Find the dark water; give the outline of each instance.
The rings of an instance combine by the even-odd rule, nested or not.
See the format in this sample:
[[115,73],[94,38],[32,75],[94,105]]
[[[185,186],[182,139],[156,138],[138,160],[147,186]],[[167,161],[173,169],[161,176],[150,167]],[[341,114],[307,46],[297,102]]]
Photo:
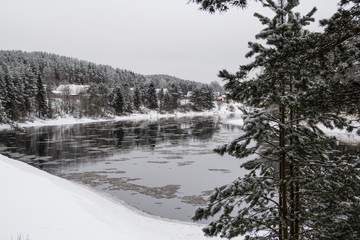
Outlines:
[[229,182],[244,174],[243,170],[238,167],[242,163],[233,157],[227,156],[222,157],[212,152],[215,147],[228,142],[239,135],[241,131],[238,127],[222,124],[218,118],[210,117],[200,117],[196,118],[162,119],[155,122],[145,121],[104,122],[100,123],[70,125],[46,127],[28,128],[25,133],[20,134],[12,131],[0,131],[0,153],[25,162],[58,176],[87,185],[125,201],[134,206],[144,211],[167,218],[189,221],[196,208],[203,205],[213,189]]

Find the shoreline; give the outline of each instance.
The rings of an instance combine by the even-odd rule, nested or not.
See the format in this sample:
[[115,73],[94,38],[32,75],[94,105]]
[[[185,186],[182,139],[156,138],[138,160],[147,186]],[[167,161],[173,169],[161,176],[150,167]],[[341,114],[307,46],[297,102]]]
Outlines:
[[0,188],[2,195],[0,199],[0,209],[2,213],[0,223],[4,230],[0,232],[0,239],[12,239],[13,234],[27,236],[31,239],[43,240],[51,238],[55,240],[72,239],[86,239],[91,240],[104,239],[111,240],[124,239],[175,240],[198,239],[208,239],[200,229],[206,225],[195,223],[178,221],[147,214],[127,204],[92,190],[87,187],[52,175],[22,162],[0,155]]
[[[58,117],[54,119],[42,119],[35,117],[32,121],[28,121],[21,123],[16,123],[19,127],[24,128],[36,127],[51,126],[62,125],[83,124],[99,122],[107,122],[128,121],[132,121],[151,120],[155,121],[159,119],[166,118],[178,118],[187,117],[210,116],[226,116],[233,115],[238,117],[242,114],[240,110],[233,111],[233,112],[226,109],[228,105],[233,105],[237,106],[237,104],[224,104],[221,109],[215,108],[206,111],[198,112],[193,111],[182,113],[184,112],[178,112],[161,114],[155,111],[150,111],[146,113],[137,113],[131,114],[127,116],[114,116],[107,118],[90,118],[86,117],[80,118],[76,118],[70,115],[63,117]],[[7,130],[11,129],[11,126],[7,124],[0,124],[0,130]]]
[[[347,132],[347,130],[345,129],[338,129],[336,128],[332,129],[326,128],[324,125],[320,124],[318,126],[326,135],[335,137],[339,143],[346,144],[344,145],[356,146],[360,147],[360,136],[356,134],[356,132],[355,131],[351,132]],[[236,126],[242,126],[243,124],[243,120],[241,119],[237,119],[233,120],[229,120],[224,123],[230,124]]]
[[[67,125],[80,124],[84,124],[102,122],[134,121],[139,121],[146,120],[155,121],[159,119],[166,118],[200,117],[201,116],[218,116],[223,117],[230,116],[230,115],[235,117],[233,118],[222,121],[222,123],[237,126],[243,126],[242,112],[238,109],[235,111],[228,111],[226,106],[231,104],[227,104],[220,109],[213,108],[212,110],[197,112],[192,111],[184,113],[179,112],[171,113],[161,114],[155,111],[151,111],[142,114],[136,113],[126,116],[115,116],[111,118],[90,118],[86,117],[82,118],[76,118],[72,116],[59,117],[54,119],[44,119],[34,118],[33,121],[27,121],[23,123],[17,123],[19,127],[24,128],[37,127],[52,126]],[[346,129],[331,129],[327,128],[321,124],[319,124],[319,127],[326,135],[335,137],[341,143],[353,146],[360,146],[360,136],[355,133],[357,132],[347,132]],[[7,124],[0,124],[0,131],[5,130],[10,130],[11,126]]]

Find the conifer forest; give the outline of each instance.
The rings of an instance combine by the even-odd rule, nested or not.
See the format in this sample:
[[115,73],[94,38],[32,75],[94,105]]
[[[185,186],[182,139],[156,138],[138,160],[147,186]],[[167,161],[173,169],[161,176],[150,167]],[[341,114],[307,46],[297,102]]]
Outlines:
[[[165,75],[150,75],[146,76],[129,71],[76,59],[42,52],[0,51],[0,103],[1,115],[0,122],[23,121],[35,116],[43,118],[52,118],[66,114],[78,117],[86,116],[91,117],[105,117],[109,115],[122,115],[140,111],[142,106],[162,112],[172,112],[176,110],[183,111],[209,109],[213,107],[214,94],[214,88],[209,85]],[[69,85],[86,85],[86,91],[78,92],[78,99],[74,99],[71,89],[65,89]],[[192,96],[194,104],[183,106],[179,104],[181,100],[192,91],[202,92]],[[61,85],[65,87],[58,96],[54,96],[54,90]]]

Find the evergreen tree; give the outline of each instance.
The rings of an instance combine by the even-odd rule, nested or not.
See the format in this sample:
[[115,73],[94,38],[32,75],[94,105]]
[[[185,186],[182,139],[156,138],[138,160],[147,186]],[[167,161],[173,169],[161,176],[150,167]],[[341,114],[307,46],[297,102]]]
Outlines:
[[335,98],[332,100],[334,107],[341,111],[345,111],[350,114],[355,114],[360,115],[360,76],[359,72],[360,66],[360,35],[360,26],[359,22],[360,16],[360,6],[359,1],[353,0],[342,0],[340,6],[341,6],[336,13],[331,18],[320,21],[321,25],[325,27],[325,32],[319,40],[318,44],[319,54],[324,54],[329,57],[327,65],[326,74],[329,79],[331,86],[330,91],[334,94]]
[[27,103],[26,103],[29,99],[26,98],[25,92],[24,79],[22,75],[22,69],[20,68],[15,68],[13,72],[12,73],[12,80],[14,84],[15,88],[13,90],[14,96],[15,98],[16,110],[18,113],[18,119],[24,118],[25,117],[28,110],[26,107]]
[[165,89],[161,88],[158,94],[159,109],[159,113],[160,112],[164,111],[164,90]]
[[18,108],[17,107],[19,104],[16,93],[16,89],[15,87],[13,74],[8,68],[5,76],[5,80],[6,90],[5,89],[6,94],[6,98],[4,102],[4,106],[5,110],[6,111],[8,116],[11,120],[15,121],[19,120],[20,116],[20,113]]
[[181,94],[180,90],[176,84],[172,84],[169,89],[170,98],[172,109],[175,110],[179,108],[181,98]]
[[[328,153],[333,151],[336,140],[325,135],[316,124],[321,123],[330,128],[341,128],[348,127],[348,122],[334,111],[334,102],[339,101],[340,94],[334,94],[330,79],[339,71],[330,72],[327,65],[332,58],[324,53],[330,50],[337,51],[336,46],[350,35],[341,35],[336,37],[332,34],[311,33],[303,29],[312,19],[315,9],[303,17],[293,11],[300,1],[281,0],[277,2],[270,0],[263,0],[263,5],[274,11],[275,16],[271,19],[256,13],[255,16],[267,27],[255,37],[266,41],[266,45],[258,43],[248,43],[251,49],[247,57],[256,56],[252,63],[240,67],[240,71],[235,74],[231,74],[224,70],[218,75],[228,82],[224,85],[229,92],[231,98],[255,109],[249,112],[244,111],[244,135],[217,149],[220,154],[228,153],[239,158],[254,156],[243,163],[242,167],[248,170],[248,174],[228,185],[216,189],[210,198],[206,207],[198,209],[194,217],[197,220],[217,215],[218,219],[213,221],[204,230],[208,236],[220,235],[229,238],[247,234],[247,239],[279,239],[283,240],[312,239],[360,239],[360,202],[359,198],[360,188],[360,161],[358,157],[344,156],[334,159],[330,158]],[[227,10],[229,5],[245,6],[246,1],[221,0],[217,1],[199,0],[193,2],[202,3],[202,8],[210,11]],[[263,72],[252,79],[248,79],[249,72],[261,67]],[[350,52],[346,45],[342,44],[343,52]],[[345,61],[352,61],[351,57],[347,56]]]
[[48,108],[46,100],[46,96],[45,89],[43,84],[41,75],[39,73],[37,80],[37,92],[36,96],[37,108],[37,112],[39,117],[47,117]]
[[207,86],[203,86],[200,90],[200,92],[202,100],[201,99],[202,104],[202,108],[208,110],[212,109],[215,105],[214,104],[215,97],[214,96],[213,91],[210,87],[206,85]]
[[[7,98],[7,93],[6,88],[7,90],[5,79],[5,72],[3,70],[1,64],[0,67],[0,101],[5,102]],[[5,111],[5,108],[3,108],[3,111]]]
[[199,88],[192,90],[192,96],[191,94],[190,100],[193,104],[195,108],[199,110],[202,109],[201,94],[201,92]]
[[61,91],[61,100],[62,100],[61,104],[61,108],[64,114],[69,114],[73,113],[74,109],[74,103],[71,96],[71,90],[69,86],[65,86]]
[[150,109],[154,109],[158,108],[158,102],[157,98],[156,91],[154,84],[151,82],[149,85],[149,86],[146,93],[146,106]]
[[35,109],[34,102],[35,104],[35,98],[37,90],[36,83],[37,85],[37,78],[36,71],[32,68],[30,66],[26,66],[26,67],[23,74],[24,74],[23,79],[24,89],[23,96],[24,94],[26,112],[30,115]]
[[133,106],[133,98],[132,94],[130,90],[129,84],[125,83],[122,86],[123,92],[124,110],[125,112],[132,113],[134,107]]
[[173,105],[171,103],[171,99],[170,95],[168,91],[167,90],[164,94],[163,101],[163,107],[165,111],[170,112],[173,110]]
[[190,98],[190,100],[198,110],[204,109],[208,110],[213,108],[214,106],[214,97],[212,89],[209,87],[204,85],[200,88],[194,90]]
[[123,113],[124,103],[124,102],[121,89],[120,87],[116,87],[114,90],[113,97],[113,99],[111,103],[112,107],[114,108],[117,115],[121,114]]
[[84,111],[87,115],[96,117],[101,116],[106,116],[106,112],[109,105],[109,88],[103,83],[99,83],[101,84],[92,84],[89,86],[88,93],[89,94],[88,99],[88,103],[85,110]]
[[6,124],[10,125],[13,129],[18,130],[22,130],[17,124],[8,117],[6,112],[2,104],[2,102],[0,99],[0,124]]
[[138,87],[136,87],[134,92],[133,97],[134,108],[137,110],[139,110],[141,106],[142,101],[141,100],[141,93]]
[[219,84],[220,83],[216,81],[212,81],[210,84],[210,86],[213,90],[213,91],[218,93],[220,94],[224,94],[224,88]]
[[[53,90],[51,86],[47,86],[46,89],[46,95],[48,100],[47,103],[48,110],[47,111],[47,117],[49,118],[53,118],[54,116],[54,111],[52,97],[52,92]],[[78,115],[80,111],[80,106],[77,106],[76,111],[77,109],[77,113]],[[78,117],[80,115],[76,116]]]
[[9,124],[11,121],[8,117],[2,104],[2,100],[0,100],[0,124]]
[[124,99],[125,107],[125,111],[129,113],[132,113],[134,109],[133,102],[133,97],[134,99],[132,92],[129,91],[126,95],[125,93]]

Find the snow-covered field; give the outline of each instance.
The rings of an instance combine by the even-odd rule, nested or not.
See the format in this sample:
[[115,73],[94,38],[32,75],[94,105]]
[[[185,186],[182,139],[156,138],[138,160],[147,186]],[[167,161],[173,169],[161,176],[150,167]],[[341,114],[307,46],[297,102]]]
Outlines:
[[0,189],[1,193],[0,202],[0,240],[15,239],[21,235],[22,239],[39,240],[77,240],[81,239],[92,240],[102,239],[107,240],[132,240],[139,239],[156,240],[209,239],[203,236],[201,225],[167,220],[144,214],[124,204],[111,199],[106,196],[102,196],[84,187],[54,176],[21,162],[0,155]]

